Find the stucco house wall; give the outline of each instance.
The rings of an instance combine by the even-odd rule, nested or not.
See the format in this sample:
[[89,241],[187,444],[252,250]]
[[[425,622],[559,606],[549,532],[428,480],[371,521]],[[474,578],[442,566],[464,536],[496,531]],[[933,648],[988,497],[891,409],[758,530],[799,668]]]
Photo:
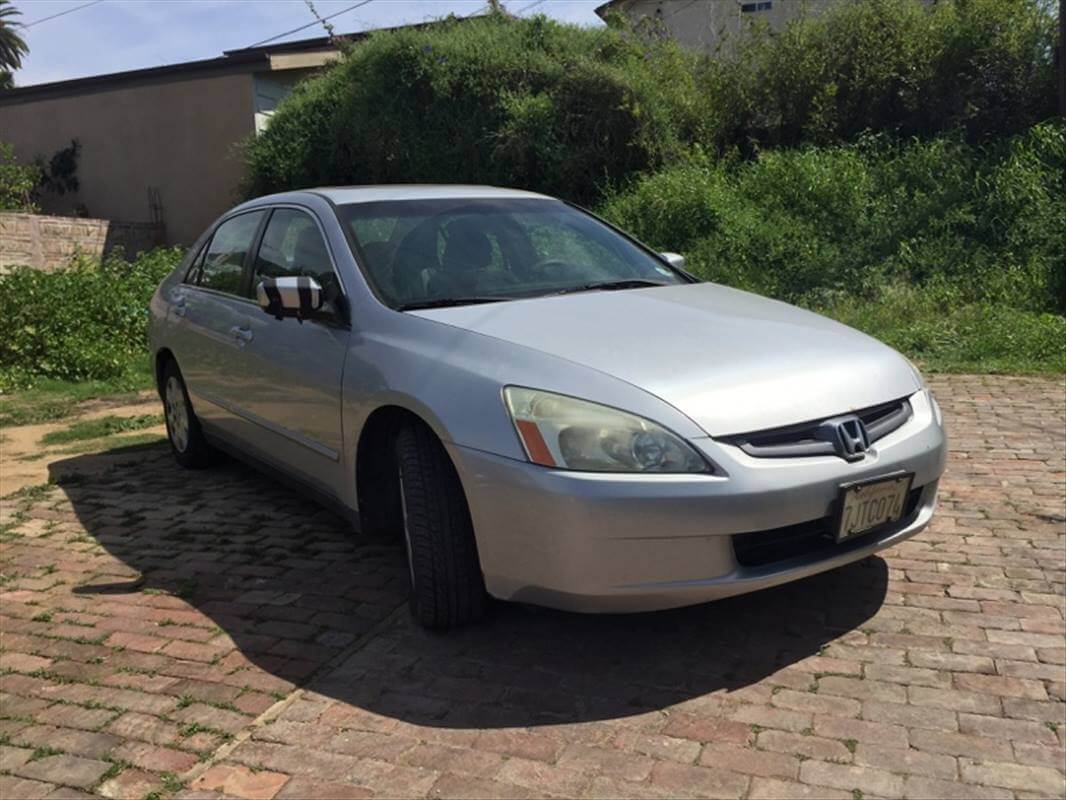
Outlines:
[[19,160],[30,161],[36,154],[48,157],[76,137],[81,144],[77,175],[81,187],[76,193],[43,198],[43,212],[70,215],[80,206],[92,217],[135,222],[150,221],[148,188],[157,189],[169,243],[191,243],[217,215],[231,205],[244,170],[234,145],[254,132],[253,75],[245,71],[231,74],[196,76],[86,89],[64,94],[5,99],[0,105],[0,139],[11,143]]

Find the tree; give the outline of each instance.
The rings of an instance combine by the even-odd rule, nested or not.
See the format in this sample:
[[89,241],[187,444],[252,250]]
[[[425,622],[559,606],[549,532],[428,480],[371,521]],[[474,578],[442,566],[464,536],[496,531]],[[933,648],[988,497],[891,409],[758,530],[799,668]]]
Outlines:
[[28,53],[28,47],[22,36],[17,29],[20,25],[14,19],[22,15],[14,6],[11,0],[0,0],[0,89],[8,89],[14,86],[12,72],[21,67],[23,56]]

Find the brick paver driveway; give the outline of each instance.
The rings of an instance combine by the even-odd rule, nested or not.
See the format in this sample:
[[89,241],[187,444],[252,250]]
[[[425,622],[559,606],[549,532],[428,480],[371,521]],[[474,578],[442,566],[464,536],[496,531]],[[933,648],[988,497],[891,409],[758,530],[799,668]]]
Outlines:
[[919,538],[863,563],[780,589],[686,610],[633,617],[586,617],[501,605],[483,627],[445,636],[422,633],[408,619],[402,548],[394,541],[361,539],[326,512],[244,467],[231,464],[202,474],[180,471],[162,446],[53,464],[59,485],[4,502],[0,723],[0,798],[71,796],[82,791],[117,797],[581,796],[840,797],[1061,797],[1064,793],[1066,654],[1064,647],[1064,403],[1063,380],[951,377],[934,380],[952,435],[952,456],[936,523]]

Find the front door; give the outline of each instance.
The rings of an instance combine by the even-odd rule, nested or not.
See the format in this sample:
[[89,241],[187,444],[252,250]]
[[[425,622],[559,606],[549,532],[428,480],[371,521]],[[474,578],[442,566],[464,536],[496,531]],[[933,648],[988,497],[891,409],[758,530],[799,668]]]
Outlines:
[[[253,446],[270,460],[277,460],[319,488],[342,496],[344,445],[341,424],[341,379],[351,329],[339,319],[300,321],[294,318],[278,319],[257,308],[247,321],[250,337],[244,348],[239,384],[244,392],[243,404],[255,426]],[[324,299],[336,309],[342,290],[325,240],[315,218],[307,211],[288,206],[273,209],[253,263],[250,295],[262,278],[300,275],[314,278],[322,287]]]

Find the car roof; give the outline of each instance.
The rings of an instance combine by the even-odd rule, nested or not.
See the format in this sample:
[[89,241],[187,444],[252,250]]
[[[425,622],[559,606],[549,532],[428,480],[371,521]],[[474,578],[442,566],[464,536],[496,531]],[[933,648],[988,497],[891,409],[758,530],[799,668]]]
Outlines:
[[553,199],[541,194],[515,189],[476,185],[444,184],[396,184],[385,185],[318,187],[304,190],[325,197],[337,205],[345,204],[395,200],[524,198]]

